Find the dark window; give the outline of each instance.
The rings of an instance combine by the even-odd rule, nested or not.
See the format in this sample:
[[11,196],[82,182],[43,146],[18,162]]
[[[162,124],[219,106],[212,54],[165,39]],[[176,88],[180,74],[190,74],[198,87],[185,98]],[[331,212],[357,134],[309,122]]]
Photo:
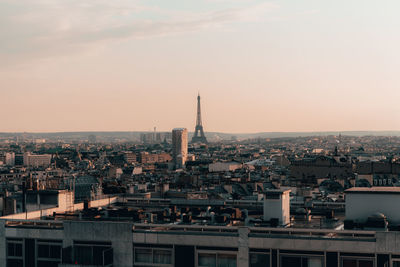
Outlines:
[[154,248],[146,247],[135,247],[134,250],[134,256],[135,264],[145,263],[164,264],[172,264],[172,249],[159,248],[155,247]]
[[59,262],[57,261],[37,261],[37,266],[44,267],[57,267],[59,266]]
[[195,265],[195,251],[193,246],[181,246],[177,245],[176,247],[175,245],[175,266],[178,267],[194,267]]
[[95,265],[103,265],[105,260],[105,255],[107,255],[107,260],[111,265],[112,261],[112,255],[109,254],[111,249],[111,254],[112,254],[112,250],[111,245],[109,246],[102,245],[101,246],[99,242],[95,243],[91,243],[89,242],[85,246],[82,241],[81,243],[80,241],[78,245],[76,241],[74,248],[74,252],[75,258],[74,263],[80,264]]
[[23,267],[23,260],[21,259],[8,259],[7,262],[7,267]]
[[354,259],[348,258],[350,259],[344,258],[342,260],[342,267],[373,267],[374,265],[374,261],[371,259]]
[[61,252],[62,248],[61,246],[57,246],[54,245],[50,246],[50,258],[61,258]]
[[353,259],[343,259],[343,267],[357,267],[357,261]]
[[38,245],[38,257],[41,258],[49,258],[49,246],[47,245]]
[[310,266],[321,267],[323,266],[323,258],[321,257],[310,256],[300,255],[297,256],[293,255],[283,255],[281,258],[282,264],[281,262],[281,267],[289,267],[293,266],[302,267],[306,267]]
[[269,267],[270,265],[270,258],[269,254],[255,253],[250,253],[250,267]]
[[40,244],[39,242],[38,247],[38,258],[44,258],[61,259],[61,252],[62,248],[61,245],[55,244]]
[[300,267],[302,266],[301,257],[290,257],[282,256],[281,261],[281,267],[289,267],[296,266]]
[[8,242],[7,249],[7,255],[10,256],[18,257],[22,257],[22,243],[16,243]]

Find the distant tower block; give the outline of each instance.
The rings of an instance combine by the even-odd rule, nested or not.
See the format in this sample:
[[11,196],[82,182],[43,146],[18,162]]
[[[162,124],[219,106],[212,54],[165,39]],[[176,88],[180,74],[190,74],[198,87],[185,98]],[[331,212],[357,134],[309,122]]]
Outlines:
[[195,131],[194,135],[192,138],[191,142],[194,143],[208,143],[206,138],[204,134],[201,117],[200,97],[200,95],[198,95],[197,100],[197,115]]

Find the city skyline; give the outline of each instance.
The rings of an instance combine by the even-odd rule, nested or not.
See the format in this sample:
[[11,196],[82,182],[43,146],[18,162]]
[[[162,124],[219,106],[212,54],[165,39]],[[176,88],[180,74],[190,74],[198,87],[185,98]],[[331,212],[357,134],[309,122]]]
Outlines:
[[290,1],[228,0],[178,1],[133,1],[121,0],[112,3],[107,1],[83,1],[73,2],[38,0],[32,1],[18,1],[2,0],[0,4],[1,15],[0,32],[0,90],[4,112],[0,132],[127,131],[151,131],[155,125],[161,131],[168,131],[177,126],[194,129],[196,113],[194,97],[199,90],[203,100],[203,119],[207,132],[226,132],[231,133],[384,130],[400,130],[400,108],[396,101],[400,97],[398,69],[400,60],[398,28],[400,21],[396,11],[400,5],[396,0],[379,3],[372,1],[337,1],[328,3],[314,0],[298,3]]
[[0,267],[65,267],[69,266],[172,267],[400,267],[400,205],[400,145],[400,48],[400,1],[352,0],[321,1],[265,0],[0,0],[0,146]]

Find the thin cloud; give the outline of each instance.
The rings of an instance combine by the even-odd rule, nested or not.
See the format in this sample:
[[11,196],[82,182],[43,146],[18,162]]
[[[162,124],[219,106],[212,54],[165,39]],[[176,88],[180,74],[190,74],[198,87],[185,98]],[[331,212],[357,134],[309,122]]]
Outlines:
[[32,58],[45,58],[67,53],[74,53],[113,41],[130,38],[144,38],[192,32],[213,28],[219,28],[231,23],[245,21],[254,21],[264,18],[271,10],[276,9],[277,5],[270,3],[254,4],[250,6],[241,8],[229,8],[204,12],[194,12],[178,10],[164,10],[156,6],[147,6],[138,1],[118,0],[111,1],[101,0],[96,1],[80,0],[65,1],[57,0],[27,0],[9,1],[0,1],[0,60],[5,64],[22,61]]

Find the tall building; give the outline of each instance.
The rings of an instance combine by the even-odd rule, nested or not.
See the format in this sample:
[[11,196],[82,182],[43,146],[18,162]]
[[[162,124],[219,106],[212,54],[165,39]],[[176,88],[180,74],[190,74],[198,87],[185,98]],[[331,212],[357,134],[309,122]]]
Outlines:
[[186,128],[176,128],[172,130],[172,148],[173,160],[176,168],[182,168],[185,164],[187,158],[188,150],[188,133]]
[[207,143],[207,140],[204,134],[202,123],[201,114],[200,99],[200,95],[198,95],[197,100],[197,116],[196,121],[195,132],[191,142],[194,143]]
[[8,152],[10,153],[6,153],[5,156],[5,164],[9,166],[14,166],[15,164],[15,153],[13,152]]

